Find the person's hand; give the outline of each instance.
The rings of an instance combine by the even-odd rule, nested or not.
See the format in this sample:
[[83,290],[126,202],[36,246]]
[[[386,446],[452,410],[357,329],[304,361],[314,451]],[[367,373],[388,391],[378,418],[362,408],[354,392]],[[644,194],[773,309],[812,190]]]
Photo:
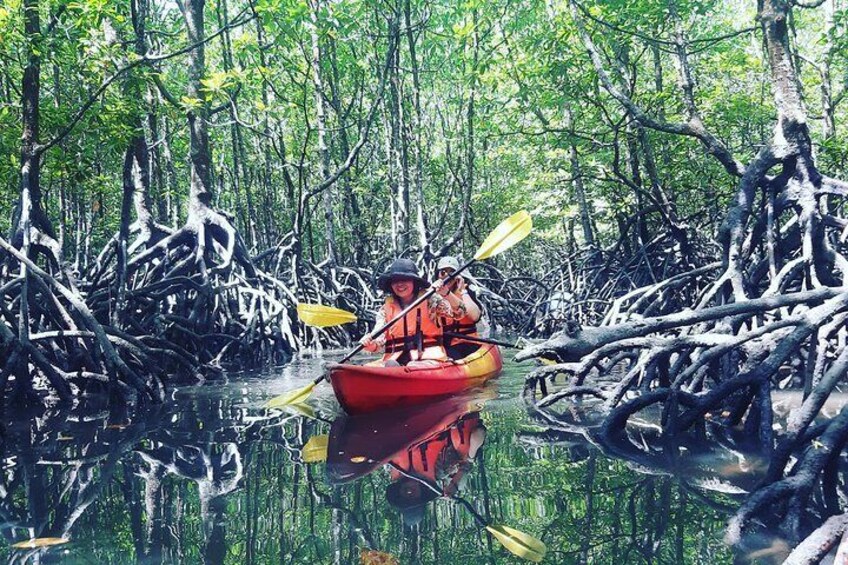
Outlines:
[[366,351],[373,352],[377,351],[378,347],[377,343],[373,340],[370,335],[366,335],[359,340],[359,342],[363,347]]
[[461,275],[459,275],[454,278],[455,283],[454,290],[458,293],[462,293],[465,289],[467,287],[467,283]]
[[443,280],[439,279],[432,283],[431,288],[435,290],[442,298],[448,295],[451,289],[445,285]]

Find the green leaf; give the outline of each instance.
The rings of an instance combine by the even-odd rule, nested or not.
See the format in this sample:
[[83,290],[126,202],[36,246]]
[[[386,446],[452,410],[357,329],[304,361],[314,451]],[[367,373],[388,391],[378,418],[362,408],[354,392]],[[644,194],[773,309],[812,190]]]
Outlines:
[[191,110],[199,108],[202,105],[203,101],[202,99],[194,98],[187,96],[182,96],[180,100],[186,110]]
[[452,31],[457,39],[463,39],[469,35],[470,35],[474,28],[474,25],[472,19],[468,19],[461,23],[454,24],[452,27]]

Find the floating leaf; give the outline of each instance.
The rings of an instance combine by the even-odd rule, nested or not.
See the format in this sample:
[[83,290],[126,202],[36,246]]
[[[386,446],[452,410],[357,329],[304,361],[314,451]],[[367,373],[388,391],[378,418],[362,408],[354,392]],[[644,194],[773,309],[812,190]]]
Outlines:
[[58,545],[60,545],[68,542],[69,538],[49,537],[43,538],[35,538],[13,544],[12,547],[18,549],[33,549]]
[[388,553],[375,550],[360,549],[360,559],[361,565],[399,565],[399,562],[396,557]]

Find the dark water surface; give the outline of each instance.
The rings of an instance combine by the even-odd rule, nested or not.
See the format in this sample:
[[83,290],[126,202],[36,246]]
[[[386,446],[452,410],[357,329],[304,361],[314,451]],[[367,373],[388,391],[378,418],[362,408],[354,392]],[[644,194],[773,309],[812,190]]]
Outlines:
[[[344,418],[327,385],[318,386],[305,414],[263,410],[262,404],[273,396],[306,383],[320,372],[321,360],[304,358],[275,371],[173,390],[165,404],[122,413],[91,406],[44,412],[23,423],[6,423],[0,478],[0,557],[11,563],[360,563],[362,550],[377,550],[394,556],[399,563],[477,564],[519,562],[486,533],[480,523],[504,524],[543,539],[549,549],[545,563],[728,563],[733,558],[721,540],[733,494],[717,494],[707,480],[698,483],[676,475],[651,472],[606,457],[583,442],[541,437],[518,396],[528,367],[508,362],[503,375],[482,393],[382,418]],[[12,549],[11,543],[36,537],[68,537],[68,543],[41,550]]]

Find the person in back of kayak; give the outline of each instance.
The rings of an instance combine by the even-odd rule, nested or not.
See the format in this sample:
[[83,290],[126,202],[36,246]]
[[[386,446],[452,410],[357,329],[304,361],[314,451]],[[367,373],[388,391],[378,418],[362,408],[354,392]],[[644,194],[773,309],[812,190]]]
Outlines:
[[[449,359],[442,343],[442,329],[438,323],[439,318],[451,319],[462,315],[458,307],[459,301],[444,298],[450,292],[441,287],[428,299],[413,309],[381,335],[373,339],[368,334],[360,340],[367,352],[385,351],[381,363],[387,366],[406,365],[434,365]],[[414,262],[408,259],[401,258],[394,261],[387,271],[378,278],[378,287],[387,294],[384,305],[376,313],[375,328],[396,317],[429,287],[427,281],[419,275]]]
[[[480,343],[463,340],[459,335],[465,335],[471,337],[488,337],[488,325],[483,315],[483,309],[474,292],[466,279],[459,275],[454,278],[446,285],[450,292],[445,296],[458,312],[456,316],[441,318],[439,322],[444,333],[444,346],[449,357],[455,360],[464,358],[472,354],[481,347]],[[437,265],[437,279],[433,286],[441,288],[445,279],[460,268],[458,258],[446,256],[440,259]]]
[[439,496],[450,498],[463,489],[467,474],[485,441],[487,431],[478,411],[463,416],[446,429],[424,442],[408,446],[405,452],[397,454],[389,461],[391,483],[387,486],[385,494],[388,502],[400,511],[405,525],[414,526],[421,522],[426,504]]

